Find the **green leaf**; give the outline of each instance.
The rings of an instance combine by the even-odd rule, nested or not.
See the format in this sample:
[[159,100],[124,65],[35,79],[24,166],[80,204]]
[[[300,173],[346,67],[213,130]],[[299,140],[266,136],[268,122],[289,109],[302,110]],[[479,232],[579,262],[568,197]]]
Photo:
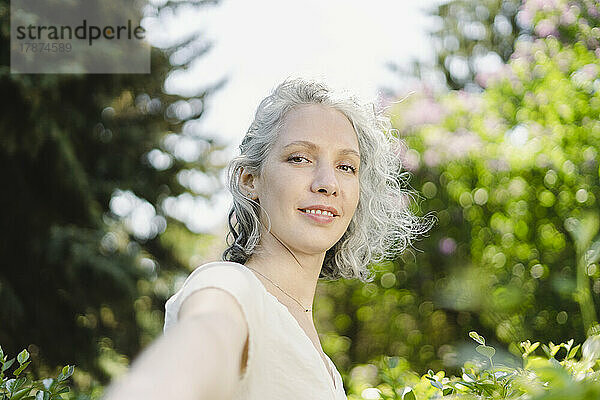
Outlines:
[[532,344],[530,348],[529,353],[531,353],[537,349],[539,347],[540,343],[541,342],[536,342]]
[[585,359],[590,360],[597,360],[600,356],[600,335],[595,335],[587,338],[587,340],[583,343],[582,350],[582,354]]
[[14,362],[15,360],[14,358],[10,360],[6,362],[5,362],[2,368],[2,372],[3,372],[10,368]]
[[578,346],[573,347],[570,351],[567,357],[567,359],[571,359],[575,356],[581,345],[576,345]]
[[23,377],[21,377],[16,379],[16,389],[14,390],[18,390],[24,386],[27,382],[27,378]]
[[491,396],[493,396],[494,392],[496,391],[497,387],[495,384],[489,383],[481,383],[477,386],[482,389],[488,394]]
[[491,359],[495,354],[496,350],[492,347],[490,346],[480,345],[476,347],[476,351],[480,354],[486,357]]
[[406,387],[403,389],[402,396],[402,400],[416,400],[416,397],[412,388],[410,387]]
[[19,400],[23,398],[30,393],[30,392],[32,388],[31,387],[27,387],[18,391],[13,394],[10,399],[13,400]]
[[549,347],[547,345],[543,344],[542,345],[542,350],[544,351],[548,358],[552,358],[551,351]]
[[570,339],[568,342],[564,343],[563,344],[564,348],[566,349],[567,353],[569,352],[574,342],[574,339]]
[[528,340],[525,341],[520,343],[520,345],[523,350],[522,358],[526,358],[538,348],[540,344],[539,342],[532,343]]
[[473,331],[470,331],[472,332],[469,332],[469,336],[478,343],[482,345],[485,345],[485,341],[484,337],[480,336],[477,332]]
[[64,367],[63,368],[57,379],[60,383],[61,382],[67,379],[73,374],[74,370],[74,366],[70,366],[68,365]]
[[551,357],[554,357],[560,349],[563,346],[559,345],[555,345],[553,342],[549,342],[549,346]]
[[47,378],[42,381],[42,383],[43,385],[46,390],[50,390],[50,388],[54,381],[55,380],[51,378]]
[[434,380],[431,380],[430,382],[432,386],[436,387],[436,388],[441,390],[443,389],[443,385],[439,382]]
[[381,377],[384,383],[386,383],[391,386],[393,387],[395,384],[395,380],[384,372],[382,370],[381,375]]
[[472,390],[474,389],[476,385],[474,383],[470,382],[462,381],[460,381],[455,383],[455,387],[459,390],[464,390],[468,389]]
[[18,354],[17,359],[18,363],[21,364],[22,364],[28,360],[30,356],[29,352],[25,349]]
[[50,394],[49,392],[41,390],[40,390],[36,393],[35,400],[50,400],[51,395]]
[[31,361],[28,361],[23,364],[22,363],[18,369],[14,371],[14,375],[17,376],[29,365]]
[[509,373],[505,371],[497,371],[493,373],[493,376],[497,379],[501,380],[505,378],[509,375]]
[[16,384],[17,383],[16,379],[9,379],[6,383],[6,387],[8,391],[12,392],[15,390]]
[[449,395],[453,393],[454,389],[450,388],[446,388],[445,390],[444,388],[442,392],[443,396],[445,396]]
[[600,260],[600,240],[595,240],[589,247],[585,254],[585,260],[587,264],[591,264],[596,262]]
[[16,379],[9,379],[6,383],[6,390],[7,388],[9,392],[16,392],[22,388],[23,386],[27,381],[25,378],[20,378]]
[[28,360],[30,355],[29,355],[28,351],[24,349],[21,353],[18,354],[17,359],[20,365],[21,364],[22,364]]
[[4,353],[2,348],[0,345],[0,359],[2,359],[3,361],[4,357]]
[[65,388],[61,388],[58,392],[57,390],[56,394],[60,394],[65,393],[70,391],[69,387],[63,387]]

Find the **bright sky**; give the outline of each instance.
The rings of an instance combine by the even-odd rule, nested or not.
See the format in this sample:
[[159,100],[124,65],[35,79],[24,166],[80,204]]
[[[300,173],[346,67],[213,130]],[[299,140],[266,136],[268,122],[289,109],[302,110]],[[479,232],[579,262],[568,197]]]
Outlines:
[[[147,20],[148,38],[155,46],[164,47],[193,32],[201,32],[201,41],[210,41],[213,45],[209,52],[195,61],[187,72],[174,72],[166,80],[165,89],[168,93],[190,95],[200,88],[211,86],[223,78],[229,79],[224,87],[212,95],[205,107],[205,112],[195,127],[202,135],[217,138],[228,145],[233,155],[249,125],[258,103],[279,83],[287,77],[298,75],[323,78],[335,86],[347,87],[368,100],[377,102],[380,87],[396,89],[406,84],[406,78],[390,72],[386,65],[391,62],[404,66],[413,59],[432,60],[433,54],[427,32],[436,22],[426,15],[425,7],[442,2],[438,0],[308,0],[298,1],[274,0],[224,0],[216,6],[180,7],[180,13],[162,13],[158,19]],[[211,201],[195,200],[190,197],[181,198],[181,205],[171,207],[174,213],[185,220],[189,228],[198,232],[218,231],[224,223],[230,204],[229,195],[220,192]],[[153,4],[160,4],[161,0],[154,0]]]

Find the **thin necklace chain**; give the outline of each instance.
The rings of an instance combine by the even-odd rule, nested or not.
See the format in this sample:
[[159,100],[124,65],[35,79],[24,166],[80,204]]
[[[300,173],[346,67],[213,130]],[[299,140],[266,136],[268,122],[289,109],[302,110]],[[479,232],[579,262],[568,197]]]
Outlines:
[[[248,266],[248,268],[254,271],[266,279],[279,289],[282,292],[287,296],[293,300],[307,313],[312,311],[312,308],[308,308],[303,305],[296,299],[290,295],[278,285],[269,278],[264,275],[258,271]],[[301,264],[297,258],[291,250],[272,232],[270,228],[266,230],[288,251],[299,265],[301,269],[303,268]],[[261,205],[257,201],[256,204]]]
[[278,285],[269,278],[258,271],[248,266],[246,267],[257,273],[266,279],[279,289],[282,292],[287,296],[293,300],[302,307],[302,308],[305,312],[309,312],[312,311],[312,308],[308,308],[302,305],[300,302],[290,295]]

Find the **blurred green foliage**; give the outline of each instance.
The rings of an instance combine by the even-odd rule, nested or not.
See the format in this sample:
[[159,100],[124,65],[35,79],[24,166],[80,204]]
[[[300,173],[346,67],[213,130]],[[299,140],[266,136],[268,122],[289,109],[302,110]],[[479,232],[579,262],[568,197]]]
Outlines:
[[518,0],[454,0],[434,5],[430,13],[434,18],[431,36],[435,50],[435,64],[431,66],[423,62],[417,62],[412,72],[422,79],[427,80],[432,76],[430,72],[440,72],[447,87],[452,90],[465,89],[472,91],[479,91],[486,86],[486,81],[498,64],[507,62],[515,56],[514,51],[516,42],[532,41],[537,37],[546,37],[551,35],[566,43],[582,42],[594,47],[595,35],[592,30],[598,26],[597,0],[581,0],[577,1],[553,0],[528,1]]
[[[163,84],[171,70],[187,68],[192,61],[207,52],[207,45],[201,47],[196,33],[162,49],[153,48],[151,55],[152,74],[47,74],[43,75],[11,74],[9,65],[10,35],[10,1],[0,0],[0,91],[5,99],[0,120],[0,206],[4,216],[0,219],[2,267],[0,273],[0,341],[10,353],[26,347],[35,359],[30,368],[38,375],[46,374],[56,365],[72,362],[79,366],[73,377],[77,385],[90,388],[97,379],[104,382],[125,369],[129,360],[162,331],[164,301],[172,291],[173,276],[188,274],[190,261],[179,250],[195,243],[204,236],[194,236],[173,213],[169,213],[165,202],[175,204],[181,195],[192,201],[208,197],[211,193],[197,193],[182,176],[186,174],[216,175],[224,165],[210,154],[224,146],[202,137],[189,127],[203,115],[204,103],[218,86],[201,88],[187,97],[165,94]],[[107,15],[119,13],[119,2],[103,2]],[[148,17],[157,17],[160,8],[149,5],[143,9]],[[178,50],[186,50],[176,65],[170,63],[169,56]],[[185,6],[187,2],[164,2],[161,9]],[[193,2],[199,7],[213,5],[213,1]],[[60,12],[68,13],[71,5],[64,3]]]
[[[431,33],[435,50],[436,61],[435,66],[443,75],[446,85],[453,90],[462,89],[466,87],[479,87],[476,77],[485,69],[484,62],[507,62],[512,53],[515,40],[521,34],[528,34],[527,27],[520,25],[517,16],[520,0],[456,0],[437,4],[432,14],[436,17],[434,28]],[[423,78],[422,69],[429,69],[424,65],[419,65],[417,71]]]
[[[484,91],[459,91],[438,95],[425,90],[395,106],[393,123],[408,145],[403,154],[405,167],[413,174],[412,184],[422,195],[421,212],[435,211],[439,224],[397,261],[375,265],[378,277],[370,283],[340,281],[319,283],[315,314],[324,349],[336,363],[354,397],[369,385],[388,384],[390,379],[403,379],[401,386],[411,385],[419,399],[438,394],[461,383],[448,375],[464,373],[484,389],[491,378],[496,386],[509,375],[497,376],[476,363],[464,363],[474,355],[463,339],[474,329],[490,338],[479,353],[493,354],[494,362],[513,371],[528,338],[559,342],[571,337],[581,343],[595,328],[600,291],[599,193],[600,103],[600,6],[594,1],[453,1],[436,9],[444,25],[437,35],[447,50],[437,58],[451,89],[476,84]],[[171,67],[166,56],[194,42],[192,37],[164,51],[152,49],[152,75],[70,76],[9,75],[8,63],[9,23],[1,23],[0,28],[0,90],[11,98],[0,120],[0,171],[4,188],[0,202],[3,212],[1,252],[5,266],[0,273],[0,341],[13,352],[25,346],[42,360],[32,366],[39,375],[68,360],[82,366],[72,375],[77,384],[89,388],[126,368],[129,359],[161,332],[163,304],[190,268],[200,263],[197,254],[211,251],[212,238],[191,235],[183,223],[167,212],[165,202],[208,195],[195,192],[184,177],[198,173],[215,176],[222,167],[208,156],[220,146],[186,131],[186,123],[199,119],[212,88],[185,99],[164,94],[162,85]],[[552,354],[538,362],[533,355],[523,369],[554,381],[557,391],[539,393],[534,379],[530,393],[541,398],[560,398],[565,392],[593,396],[599,389],[586,381],[575,381],[568,349],[558,368]],[[131,212],[119,212],[116,202],[153,210],[151,229],[142,233],[131,228]],[[507,64],[494,73],[477,71],[476,58],[495,53]],[[448,59],[454,56],[467,59],[468,74],[453,77]],[[199,145],[203,150],[193,158],[177,155],[176,143]],[[8,21],[8,0],[0,0],[0,19]],[[185,69],[205,48],[176,67]],[[485,32],[479,39],[470,33]],[[162,7],[178,7],[172,1]],[[384,365],[376,362],[388,355]]]
[[[590,336],[583,345],[572,346],[575,341],[571,340],[556,345],[551,342],[547,345],[542,345],[544,355],[540,355],[540,343],[527,341],[520,344],[522,366],[512,367],[501,365],[494,365],[494,348],[487,345],[483,337],[473,331],[468,335],[479,344],[476,349],[480,357],[464,364],[460,376],[447,376],[444,371],[435,372],[430,369],[422,377],[410,370],[410,366],[405,359],[394,357],[384,357],[376,364],[362,365],[349,384],[348,400],[368,399],[399,400],[421,400],[442,398],[453,399],[534,399],[538,400],[561,399],[591,400],[599,398],[600,390],[598,362],[600,355],[600,337],[596,335]],[[377,375],[369,382],[364,380],[365,374],[369,369]]]
[[[67,381],[72,375],[74,371],[74,366],[64,366],[56,378],[47,378],[35,380],[30,377],[28,373],[23,373],[30,363],[30,355],[28,351],[24,350],[19,353],[17,357],[9,360],[0,346],[0,400],[62,400],[70,390]],[[11,375],[7,372],[14,365],[15,359],[19,366],[13,370]]]
[[462,339],[473,329],[483,333],[496,347],[510,350],[495,356],[510,364],[520,353],[519,343],[534,336],[544,342],[560,342],[569,336],[582,343],[597,323],[597,306],[600,300],[600,269],[598,265],[600,244],[598,199],[600,195],[598,151],[600,144],[600,5],[592,1],[556,1],[552,2],[524,1],[516,11],[531,33],[518,38],[507,65],[479,80],[486,89],[479,93],[460,90],[437,95],[425,90],[392,107],[393,123],[408,145],[403,154],[405,168],[412,172],[411,185],[421,193],[420,212],[434,211],[440,223],[410,252],[392,264],[376,265],[378,279],[369,284],[334,282],[321,284],[322,301],[317,304],[317,318],[325,333],[324,346],[349,379],[353,375],[352,362],[369,363],[377,355],[402,356],[419,375],[430,368],[455,374],[470,355]]

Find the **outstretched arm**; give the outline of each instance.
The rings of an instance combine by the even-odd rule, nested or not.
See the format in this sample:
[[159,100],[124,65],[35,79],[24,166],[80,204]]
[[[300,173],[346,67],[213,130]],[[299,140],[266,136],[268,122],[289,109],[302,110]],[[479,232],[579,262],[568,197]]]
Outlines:
[[241,309],[235,299],[227,292],[214,288],[205,288],[192,293],[184,302],[179,312],[178,322],[161,337],[147,348],[133,363],[130,372],[110,386],[103,400],[153,400],[176,399],[180,400],[231,399],[243,368],[243,354],[248,335],[248,328]]

